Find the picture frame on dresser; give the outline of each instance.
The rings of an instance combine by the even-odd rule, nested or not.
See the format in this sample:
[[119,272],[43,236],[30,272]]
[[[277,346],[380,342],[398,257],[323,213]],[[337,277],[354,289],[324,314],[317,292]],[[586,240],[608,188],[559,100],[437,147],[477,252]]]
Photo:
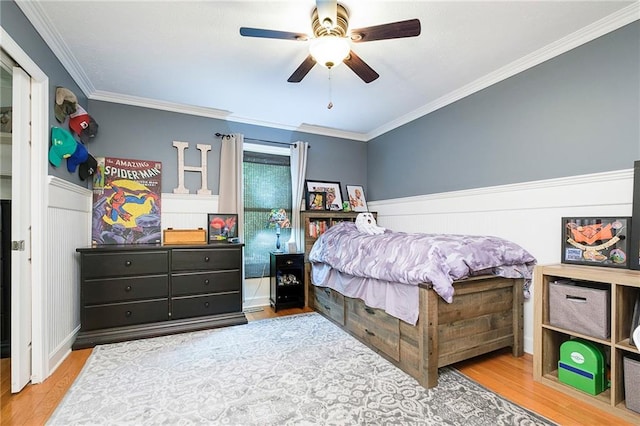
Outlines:
[[209,213],[207,223],[207,240],[209,244],[222,243],[227,243],[229,239],[238,237],[238,214],[216,213]]

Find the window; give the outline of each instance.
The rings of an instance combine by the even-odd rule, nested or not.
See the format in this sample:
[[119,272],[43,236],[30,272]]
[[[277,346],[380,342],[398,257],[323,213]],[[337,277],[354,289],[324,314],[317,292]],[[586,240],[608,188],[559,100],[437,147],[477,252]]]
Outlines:
[[[243,160],[244,192],[244,232],[245,254],[245,278],[255,278],[269,275],[270,252],[276,250],[276,236],[274,228],[269,228],[268,216],[273,208],[285,209],[289,218],[291,217],[291,182],[289,150],[285,148],[275,148],[245,143]],[[291,230],[286,228],[281,230],[280,241],[283,249],[289,239]]]

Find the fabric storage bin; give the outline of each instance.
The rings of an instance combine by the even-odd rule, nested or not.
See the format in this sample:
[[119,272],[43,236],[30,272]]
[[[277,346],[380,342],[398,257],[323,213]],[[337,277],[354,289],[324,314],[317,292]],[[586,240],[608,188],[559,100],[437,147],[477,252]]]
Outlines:
[[640,361],[628,357],[624,357],[623,365],[624,370],[625,403],[627,408],[636,412],[640,413]]
[[608,339],[610,335],[610,289],[603,284],[576,282],[568,280],[559,280],[549,284],[549,324],[596,338]]

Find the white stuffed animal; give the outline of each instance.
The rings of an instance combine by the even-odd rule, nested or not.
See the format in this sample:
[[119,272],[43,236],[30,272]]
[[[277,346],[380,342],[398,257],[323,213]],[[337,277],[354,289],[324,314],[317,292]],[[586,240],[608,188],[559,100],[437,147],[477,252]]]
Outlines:
[[385,228],[377,226],[376,220],[372,213],[367,212],[363,212],[358,214],[355,221],[356,227],[360,232],[366,233],[371,235],[375,235],[384,233]]

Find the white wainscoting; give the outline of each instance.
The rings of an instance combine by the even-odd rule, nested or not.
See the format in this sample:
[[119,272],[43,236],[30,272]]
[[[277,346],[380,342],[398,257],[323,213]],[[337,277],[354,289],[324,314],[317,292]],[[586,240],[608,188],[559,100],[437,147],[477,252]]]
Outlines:
[[48,373],[53,372],[69,353],[77,332],[80,326],[79,293],[80,272],[78,255],[75,250],[79,247],[86,247],[90,241],[91,227],[92,191],[50,175],[48,179],[47,232],[47,279],[45,291],[47,312],[43,313],[47,324],[47,342],[43,343],[47,351]]
[[184,194],[163,193],[161,197],[161,225],[163,229],[171,228],[178,229],[193,229],[202,228],[206,229],[207,223],[207,214],[217,212],[218,204],[218,195],[206,195]]
[[[369,210],[378,212],[378,224],[395,231],[411,232],[494,235],[509,239],[519,244],[535,256],[539,264],[559,263],[561,258],[561,218],[567,216],[632,216],[633,169],[500,186],[420,196],[369,202]],[[524,344],[526,353],[533,353],[533,300],[525,300],[524,317]],[[533,282],[532,293],[536,290]]]

